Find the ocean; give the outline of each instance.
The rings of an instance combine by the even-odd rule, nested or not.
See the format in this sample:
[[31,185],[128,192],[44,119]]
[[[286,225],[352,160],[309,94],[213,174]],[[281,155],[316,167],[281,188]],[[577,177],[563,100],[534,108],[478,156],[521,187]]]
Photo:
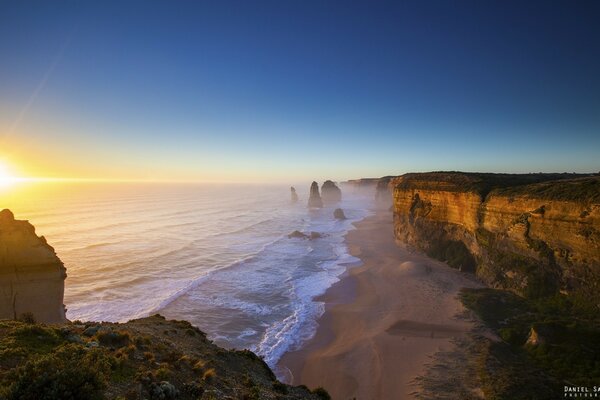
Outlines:
[[[277,185],[97,183],[22,183],[22,187],[4,188],[0,194],[0,208],[11,208],[17,219],[28,219],[36,228],[37,234],[45,236],[67,268],[65,300],[69,320],[120,322],[159,313],[170,319],[186,319],[207,333],[210,339],[227,348],[249,349],[262,356],[272,368],[285,352],[296,349],[314,334],[325,306],[314,299],[341,278],[346,269],[360,262],[349,254],[343,236],[359,221],[372,213],[373,193],[354,193],[344,186],[342,203],[314,210],[306,208],[309,184],[295,186],[301,201],[291,204],[289,186]],[[323,237],[312,240],[287,237],[294,230],[320,233]],[[344,210],[347,219],[342,221],[333,219],[333,210],[338,207]]]

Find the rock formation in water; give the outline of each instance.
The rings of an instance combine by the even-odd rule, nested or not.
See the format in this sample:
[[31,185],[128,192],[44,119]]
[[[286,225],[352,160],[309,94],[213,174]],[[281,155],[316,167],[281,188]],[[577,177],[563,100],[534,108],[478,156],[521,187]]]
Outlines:
[[568,294],[577,293],[600,304],[600,176],[578,176],[571,174],[527,174],[521,175],[436,172],[438,173],[408,174],[393,179],[395,238],[423,250],[431,256],[446,261],[452,266],[473,272],[491,287],[508,289],[529,297],[537,297],[560,292]]
[[341,190],[332,180],[328,180],[323,183],[321,188],[321,192],[322,198],[325,203],[333,203],[341,201],[342,195]]
[[304,239],[308,238],[308,235],[300,231],[296,230],[289,234],[288,233],[288,238],[299,238]]
[[341,220],[345,220],[346,218],[346,217],[343,210],[341,208],[337,208],[336,210],[335,208],[333,215],[335,219]]
[[297,230],[296,230],[289,234],[288,233],[288,238],[293,239],[291,238],[308,239],[312,240],[317,239],[323,237],[323,236],[320,232],[311,231],[310,234],[307,234]]
[[66,277],[66,269],[52,247],[48,244],[43,236],[38,237],[35,232],[35,228],[27,221],[15,220],[14,216],[10,210],[0,210],[0,319],[16,319],[31,313],[34,319],[39,322],[52,323],[66,322],[65,309],[63,304],[64,292],[64,281]]
[[310,193],[308,203],[308,207],[313,208],[322,208],[323,206],[323,202],[319,193],[319,187],[317,182],[313,181],[310,188]]
[[298,196],[296,192],[296,190],[293,186],[289,189],[291,190],[291,201],[294,203],[298,202]]

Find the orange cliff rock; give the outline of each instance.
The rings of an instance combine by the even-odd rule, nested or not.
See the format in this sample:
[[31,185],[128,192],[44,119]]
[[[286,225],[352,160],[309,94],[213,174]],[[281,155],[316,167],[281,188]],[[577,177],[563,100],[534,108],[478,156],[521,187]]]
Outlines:
[[438,173],[408,174],[392,179],[396,239],[425,251],[429,255],[447,262],[452,266],[473,272],[489,285],[512,290],[523,295],[534,297],[560,292],[581,295],[587,299],[597,299],[600,306],[600,176],[576,176],[572,174],[486,174],[436,172]]
[[64,294],[64,283],[66,276],[66,269],[52,247],[48,244],[43,236],[38,237],[35,232],[35,228],[27,221],[15,220],[14,216],[10,210],[0,210],[0,319],[16,319],[27,313],[32,313],[37,322],[52,323],[66,322],[65,309],[63,302]]

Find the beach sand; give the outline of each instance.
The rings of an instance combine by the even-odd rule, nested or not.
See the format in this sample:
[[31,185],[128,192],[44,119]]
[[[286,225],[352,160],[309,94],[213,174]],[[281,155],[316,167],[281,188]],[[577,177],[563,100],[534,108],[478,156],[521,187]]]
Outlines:
[[319,300],[325,302],[326,310],[320,320],[316,335],[301,350],[287,353],[278,364],[279,371],[284,371],[290,384],[303,384],[311,388],[322,386],[328,390],[334,400],[408,399],[418,389],[413,380],[424,373],[427,364],[435,352],[452,350],[452,338],[466,334],[472,327],[472,322],[456,318],[464,309],[457,297],[460,288],[480,286],[473,278],[425,256],[396,245],[393,235],[393,221],[391,213],[383,211],[358,223],[356,230],[350,232],[346,238],[351,254],[361,259],[364,265],[350,269],[344,278],[329,289]]

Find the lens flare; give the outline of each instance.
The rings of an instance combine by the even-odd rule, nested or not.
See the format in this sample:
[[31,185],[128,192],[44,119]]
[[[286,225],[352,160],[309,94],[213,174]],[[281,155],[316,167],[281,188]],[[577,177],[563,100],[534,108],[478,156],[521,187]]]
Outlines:
[[0,187],[6,187],[11,185],[17,182],[19,179],[11,174],[7,165],[1,162],[0,163]]

